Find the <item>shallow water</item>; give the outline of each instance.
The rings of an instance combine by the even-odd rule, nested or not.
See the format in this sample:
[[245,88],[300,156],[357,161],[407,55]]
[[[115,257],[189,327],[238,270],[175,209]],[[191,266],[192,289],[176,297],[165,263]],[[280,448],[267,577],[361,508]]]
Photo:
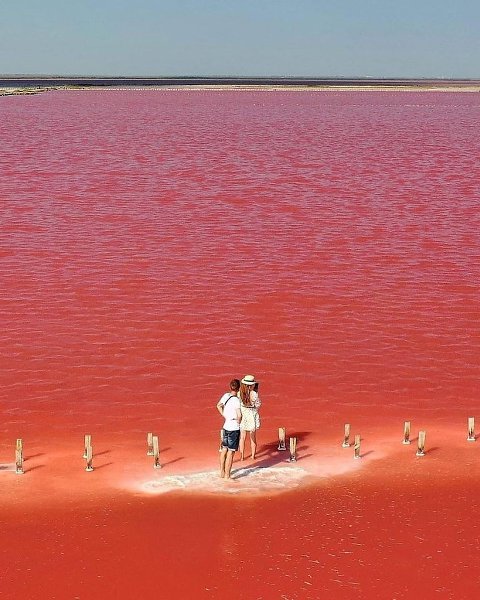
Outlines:
[[476,93],[175,92],[108,91],[54,93],[2,100],[2,229],[0,243],[2,274],[2,406],[38,414],[70,415],[72,423],[95,416],[108,428],[117,428],[119,415],[161,413],[167,422],[204,420],[230,376],[252,371],[261,379],[264,396],[282,413],[305,409],[311,417],[317,413],[312,401],[334,411],[338,406],[432,408],[447,410],[453,405],[468,408],[476,398],[479,375],[479,196],[478,135],[480,102]]
[[[0,240],[0,390],[2,463],[10,463],[14,438],[24,437],[37,470],[29,475],[53,497],[70,497],[67,462],[81,446],[85,431],[93,433],[105,484],[121,488],[127,456],[144,456],[144,433],[159,430],[168,467],[159,477],[187,478],[215,467],[219,420],[213,406],[232,376],[255,373],[263,400],[261,442],[272,445],[278,425],[298,434],[303,465],[316,473],[318,451],[342,438],[344,420],[359,423],[369,435],[400,435],[404,417],[423,427],[455,427],[463,440],[466,417],[476,414],[480,376],[480,238],[479,95],[473,93],[133,91],[60,91],[1,99]],[[306,597],[311,563],[295,570],[286,598]],[[274,577],[270,596],[262,568],[254,570],[264,598],[282,598]],[[429,477],[455,473],[451,457],[441,454]],[[271,527],[290,543],[298,525],[277,523]],[[328,500],[297,492],[300,503],[332,502],[339,490],[332,489]],[[379,519],[386,519],[392,490],[386,483]],[[378,589],[360,577],[340,589]],[[299,517],[303,534],[313,530],[312,512]],[[282,466],[267,447],[264,467]],[[5,496],[13,501],[23,494],[17,481]],[[462,517],[440,516],[437,525],[462,521]],[[462,589],[450,581],[441,597]],[[230,559],[222,554],[220,570],[227,573]],[[401,594],[402,584],[394,584],[389,599]],[[282,572],[286,560],[269,567]],[[224,535],[223,525],[216,523],[214,533]],[[336,587],[331,572],[327,578],[331,591]],[[148,502],[168,502],[162,494]],[[262,536],[260,520],[252,526]],[[362,492],[368,504],[371,489]],[[365,552],[375,543],[370,535]],[[269,556],[269,545],[258,546]]]

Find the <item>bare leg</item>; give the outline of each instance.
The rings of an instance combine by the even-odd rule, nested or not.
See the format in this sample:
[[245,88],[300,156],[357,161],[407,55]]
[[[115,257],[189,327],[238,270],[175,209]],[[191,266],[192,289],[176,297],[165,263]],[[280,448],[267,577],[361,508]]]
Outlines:
[[228,450],[226,454],[227,454],[225,464],[225,476],[224,474],[225,479],[230,479],[231,477],[231,471],[233,460],[233,459],[235,452],[236,451]]
[[246,434],[247,432],[241,429],[240,434],[240,443],[239,441],[240,459],[244,461],[244,452],[245,448]]
[[250,431],[251,454],[251,459],[255,459],[257,445],[256,436],[256,430],[252,430],[254,431]]
[[226,447],[222,447],[220,455],[220,477],[223,478],[225,477],[226,466],[226,462],[227,454],[228,452]]

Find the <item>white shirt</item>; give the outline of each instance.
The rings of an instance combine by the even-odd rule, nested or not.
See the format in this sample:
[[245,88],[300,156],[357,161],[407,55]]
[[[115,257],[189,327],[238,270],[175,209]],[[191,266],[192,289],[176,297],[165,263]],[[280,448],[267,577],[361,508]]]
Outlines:
[[231,393],[227,392],[220,399],[219,403],[223,405],[223,415],[225,420],[223,428],[228,431],[235,431],[240,429],[240,425],[237,419],[237,412],[240,408],[240,401],[238,397]]

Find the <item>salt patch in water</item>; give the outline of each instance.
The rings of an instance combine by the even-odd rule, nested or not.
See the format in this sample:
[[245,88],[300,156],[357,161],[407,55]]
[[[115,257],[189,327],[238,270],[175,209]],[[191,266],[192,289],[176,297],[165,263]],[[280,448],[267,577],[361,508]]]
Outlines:
[[243,468],[232,471],[232,480],[228,481],[220,478],[217,471],[213,471],[169,476],[155,480],[144,482],[141,486],[142,491],[154,494],[160,494],[175,491],[184,490],[207,493],[224,493],[231,494],[277,492],[286,491],[299,486],[302,481],[310,474],[300,467],[287,466],[289,467],[266,467],[262,468],[256,467]]

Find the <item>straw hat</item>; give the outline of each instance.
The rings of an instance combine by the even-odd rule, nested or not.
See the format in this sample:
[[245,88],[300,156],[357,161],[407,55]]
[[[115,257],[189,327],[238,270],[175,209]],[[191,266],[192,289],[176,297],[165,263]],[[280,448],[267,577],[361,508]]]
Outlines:
[[253,385],[257,383],[255,380],[255,377],[252,375],[245,375],[243,379],[241,381],[242,384],[249,385]]

